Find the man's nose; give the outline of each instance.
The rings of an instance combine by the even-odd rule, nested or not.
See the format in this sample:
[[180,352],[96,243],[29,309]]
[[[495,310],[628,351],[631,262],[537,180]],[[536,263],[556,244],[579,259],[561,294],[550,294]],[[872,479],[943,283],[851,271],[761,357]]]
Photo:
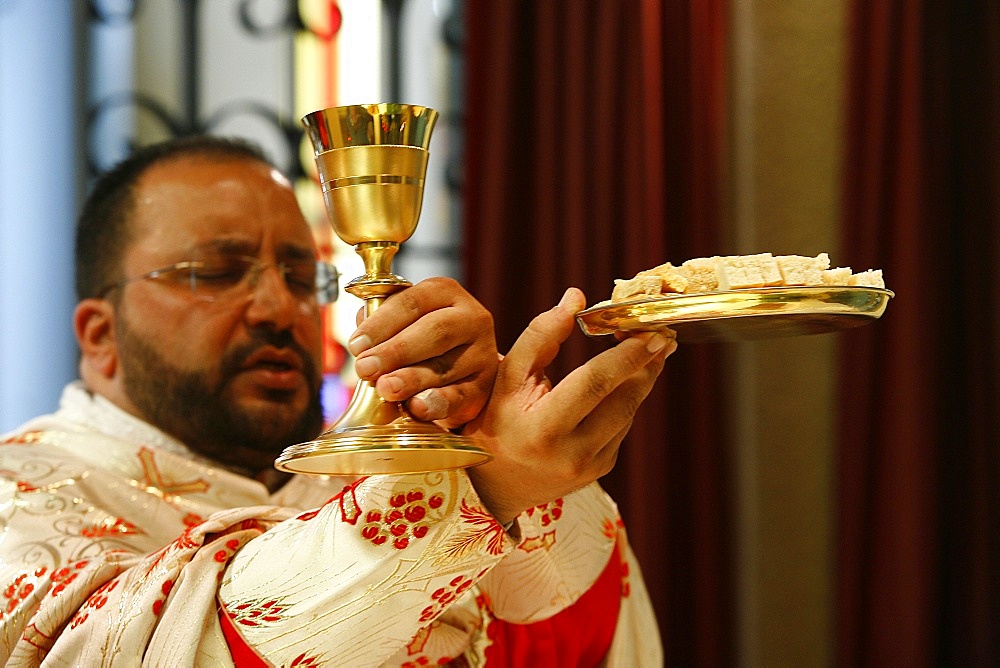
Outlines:
[[251,299],[247,311],[247,318],[254,324],[271,324],[277,329],[286,329],[292,326],[304,306],[291,292],[286,282],[282,269],[272,263],[259,266],[255,275],[250,276]]

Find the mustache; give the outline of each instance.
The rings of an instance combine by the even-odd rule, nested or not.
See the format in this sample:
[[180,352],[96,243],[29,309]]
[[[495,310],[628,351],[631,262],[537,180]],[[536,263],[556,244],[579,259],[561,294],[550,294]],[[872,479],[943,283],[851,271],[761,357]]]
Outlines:
[[310,387],[318,389],[320,382],[317,361],[294,337],[290,331],[286,330],[277,331],[265,329],[255,329],[250,332],[250,340],[240,344],[228,350],[222,358],[220,370],[223,378],[229,378],[239,373],[248,358],[262,348],[267,347],[273,347],[279,349],[288,349],[298,356],[302,364],[302,371],[305,376]]

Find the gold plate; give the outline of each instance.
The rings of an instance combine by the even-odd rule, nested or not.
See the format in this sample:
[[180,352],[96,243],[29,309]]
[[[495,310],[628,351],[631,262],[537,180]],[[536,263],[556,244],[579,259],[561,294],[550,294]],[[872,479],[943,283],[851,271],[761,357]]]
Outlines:
[[685,343],[745,341],[831,332],[866,324],[880,317],[894,293],[882,288],[827,286],[784,286],[692,294],[665,295],[623,302],[599,304],[576,314],[577,322],[586,334],[592,336],[611,334],[618,331],[645,331],[668,327],[676,331],[678,342]]

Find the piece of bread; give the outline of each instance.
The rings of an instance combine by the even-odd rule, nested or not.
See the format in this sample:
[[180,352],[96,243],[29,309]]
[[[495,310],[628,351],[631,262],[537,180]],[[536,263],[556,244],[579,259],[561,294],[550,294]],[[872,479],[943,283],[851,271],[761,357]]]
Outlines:
[[822,284],[834,286],[847,286],[849,282],[852,272],[851,267],[839,267],[826,270],[822,272]]
[[685,261],[678,269],[686,279],[687,283],[686,293],[695,293],[712,292],[718,290],[718,280],[716,272],[716,266],[717,256],[710,257],[696,258]]
[[641,271],[635,277],[657,276],[662,280],[661,293],[683,293],[686,291],[688,284],[686,277],[675,267],[671,263],[667,262],[652,269]]
[[885,285],[881,270],[871,269],[851,275],[847,285],[853,286],[881,288],[885,288]]
[[782,285],[782,275],[774,258],[769,252],[751,255],[719,257],[716,261],[716,270],[719,290],[731,290]]
[[651,275],[645,276],[637,276],[630,279],[615,279],[611,300],[615,302],[623,301],[644,296],[653,296],[660,295],[663,282],[659,276]]
[[790,255],[776,256],[775,259],[782,277],[782,285],[791,286],[806,286],[823,284],[823,271],[830,268],[829,254],[821,253],[815,257],[811,257],[796,255]]

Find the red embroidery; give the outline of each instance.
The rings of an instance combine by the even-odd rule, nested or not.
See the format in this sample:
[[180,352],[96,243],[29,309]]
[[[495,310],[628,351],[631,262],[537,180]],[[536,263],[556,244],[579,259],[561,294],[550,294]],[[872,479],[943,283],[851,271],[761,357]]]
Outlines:
[[186,527],[191,528],[196,526],[200,524],[204,521],[204,518],[196,514],[192,513],[188,513],[182,518],[182,522]]
[[134,535],[144,533],[133,524],[122,518],[108,518],[98,524],[92,525],[81,530],[81,535],[92,538],[101,537],[105,537],[111,535]]
[[80,570],[87,566],[88,561],[82,560],[69,565],[52,572],[49,579],[56,585],[49,591],[49,596],[54,597],[58,595],[78,577]]
[[431,595],[432,603],[423,610],[420,619],[421,623],[425,623],[435,618],[439,613],[450,605],[462,595],[467,589],[473,585],[473,580],[460,575],[452,579],[447,587],[442,587],[435,590]]
[[159,616],[162,610],[162,608],[174,584],[173,580],[167,579],[161,585],[161,593],[163,594],[163,598],[157,599],[153,604],[152,609],[155,616]]
[[85,622],[89,616],[89,610],[97,610],[103,607],[108,601],[110,593],[117,587],[118,580],[114,579],[103,585],[94,592],[72,618],[70,628],[73,629]]
[[38,488],[26,481],[19,480],[15,482],[19,492],[33,492],[38,491]]
[[620,569],[621,575],[621,594],[622,598],[629,598],[631,590],[629,575],[630,576],[628,561],[623,554],[621,557]]
[[222,564],[227,563],[229,559],[233,556],[240,546],[240,542],[236,539],[231,539],[225,543],[225,549],[218,550],[214,556],[215,561]]
[[341,521],[354,525],[362,512],[356,496],[357,487],[368,477],[362,477],[355,481],[350,485],[343,488],[341,492],[334,496],[321,506],[315,510],[300,514],[295,518],[303,521],[307,521],[316,517],[322,510],[326,506],[334,502],[338,502],[341,513]]
[[42,439],[44,432],[40,431],[30,431],[12,436],[2,442],[4,444],[32,444],[40,442]]
[[13,613],[21,603],[34,593],[35,585],[29,578],[29,574],[23,573],[14,578],[16,579],[3,590],[3,598],[6,599],[6,604],[0,610],[0,619],[9,614]]
[[421,539],[429,532],[428,516],[429,510],[440,508],[444,501],[444,496],[437,492],[425,501],[425,492],[418,488],[408,492],[395,494],[389,500],[389,508],[381,510],[370,510],[365,515],[365,524],[361,530],[362,537],[376,545],[382,545],[391,539],[393,548],[400,550],[408,547],[411,539]]
[[243,603],[232,608],[227,607],[227,612],[234,622],[240,625],[254,627],[281,621],[284,608],[278,601],[273,600]]
[[452,539],[444,550],[447,558],[458,558],[471,551],[478,549],[481,543],[485,541],[487,552],[492,555],[500,555],[503,550],[505,532],[502,526],[490,515],[482,509],[469,506],[467,501],[463,498],[460,515],[464,523],[478,527],[472,531]]
[[422,652],[430,636],[432,629],[440,623],[434,621],[432,624],[421,627],[421,628],[414,637],[407,645],[407,653],[409,656],[413,656]]
[[546,527],[562,518],[563,511],[564,499],[560,498],[552,502],[541,505],[526,511],[529,517],[537,513],[539,517],[540,526]]

